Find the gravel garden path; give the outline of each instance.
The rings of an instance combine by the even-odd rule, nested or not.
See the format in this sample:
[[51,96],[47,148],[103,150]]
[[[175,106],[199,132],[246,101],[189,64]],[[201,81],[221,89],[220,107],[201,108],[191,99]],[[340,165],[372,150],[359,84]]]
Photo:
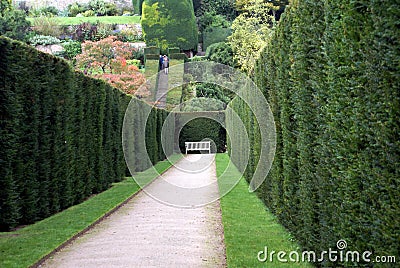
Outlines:
[[166,101],[168,89],[168,75],[165,74],[164,71],[160,71],[158,75],[158,83],[156,97],[157,102],[155,106],[158,108],[165,109],[166,107]]
[[[206,205],[187,208],[165,204],[148,195],[145,190],[136,195],[133,199],[114,213],[48,259],[40,267],[160,267],[226,267],[224,238],[219,200]],[[214,155],[188,155],[151,184],[147,188],[161,192],[163,185],[167,182],[182,187],[190,188],[214,185],[216,180]]]

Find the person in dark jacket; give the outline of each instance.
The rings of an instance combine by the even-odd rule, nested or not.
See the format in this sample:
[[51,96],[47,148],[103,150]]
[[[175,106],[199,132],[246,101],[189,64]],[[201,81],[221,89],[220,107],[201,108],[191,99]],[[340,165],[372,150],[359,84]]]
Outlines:
[[164,58],[161,54],[160,56],[159,61],[159,70],[160,72],[163,68],[163,62]]

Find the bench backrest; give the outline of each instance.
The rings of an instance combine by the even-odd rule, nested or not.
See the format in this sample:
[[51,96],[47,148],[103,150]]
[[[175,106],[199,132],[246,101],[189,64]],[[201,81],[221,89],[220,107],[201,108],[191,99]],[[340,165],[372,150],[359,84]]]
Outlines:
[[209,141],[204,141],[200,142],[185,142],[186,153],[186,155],[188,151],[201,150],[207,150],[209,154],[210,152],[211,154],[211,142]]

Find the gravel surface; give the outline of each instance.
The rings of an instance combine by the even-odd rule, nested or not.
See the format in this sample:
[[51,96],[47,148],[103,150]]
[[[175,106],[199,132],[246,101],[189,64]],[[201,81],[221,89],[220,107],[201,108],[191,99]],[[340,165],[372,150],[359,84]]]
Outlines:
[[[48,259],[41,267],[226,267],[224,238],[219,200],[206,205],[187,208],[187,197],[182,196],[182,201],[185,207],[165,204],[169,202],[156,197],[152,197],[143,191],[121,208],[83,235],[78,238]],[[207,189],[215,188],[210,195],[214,195],[217,190],[214,155],[188,155],[149,186],[145,190],[154,193],[160,193],[167,182],[176,186],[189,188],[203,187],[208,184]]]

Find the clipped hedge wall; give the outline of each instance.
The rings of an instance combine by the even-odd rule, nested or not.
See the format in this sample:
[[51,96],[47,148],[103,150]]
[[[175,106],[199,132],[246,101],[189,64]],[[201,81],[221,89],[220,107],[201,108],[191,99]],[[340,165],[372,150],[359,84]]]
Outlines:
[[145,55],[148,54],[160,55],[160,48],[158,47],[152,46],[148,46],[150,47],[145,47],[144,49],[144,53]]
[[178,53],[180,53],[180,48],[175,48],[177,47],[173,48],[168,48],[167,51],[168,55]]
[[156,46],[161,48],[161,51],[167,51],[167,47],[178,47],[183,50],[197,50],[198,38],[198,33],[192,0],[167,0],[163,1],[149,0],[144,0],[142,8],[142,18],[141,22],[143,30],[144,38],[147,44]]
[[[124,114],[131,97],[101,81],[89,78],[80,73],[75,73],[65,60],[39,52],[35,49],[19,42],[0,37],[0,187],[0,230],[7,230],[19,224],[28,224],[49,216],[59,211],[82,201],[91,195],[107,189],[113,182],[121,180],[125,175],[126,167],[121,144],[121,131]],[[148,151],[152,151],[151,160],[154,163],[164,158],[159,145],[159,125],[166,116],[165,111],[161,112],[154,109],[152,115],[145,128]],[[143,170],[150,165],[143,160],[143,150],[135,149],[137,170]],[[138,111],[135,115],[135,121],[142,120]],[[139,100],[132,99],[140,105],[150,107]]]
[[175,112],[175,119],[176,131],[181,131],[175,136],[179,137],[179,148],[182,153],[186,152],[185,151],[185,142],[191,141],[198,142],[204,139],[208,139],[214,141],[215,145],[212,146],[212,153],[221,152],[225,152],[226,138],[226,132],[224,126],[220,124],[220,122],[225,123],[225,117],[224,112]]
[[145,54],[145,62],[148,60],[159,60],[160,56],[159,54]]
[[[275,119],[277,135],[277,151],[272,169],[258,193],[260,197],[294,235],[306,249],[317,251],[335,249],[338,239],[345,239],[348,245],[347,250],[372,251],[374,256],[399,256],[400,248],[400,211],[398,199],[400,195],[400,150],[399,123],[400,107],[399,46],[400,34],[398,27],[400,4],[395,1],[306,0],[302,1],[292,1],[282,17],[280,23],[258,60],[254,80],[263,90],[270,103]],[[250,136],[257,132],[252,123],[253,117],[241,100],[234,100],[230,105],[244,120]],[[256,163],[257,153],[250,157],[248,179]],[[251,139],[255,152],[259,140]],[[344,262],[340,266],[353,266],[352,262]],[[322,266],[332,266],[332,263],[321,263]],[[239,166],[241,159],[233,159]]]
[[188,57],[187,57],[185,53],[171,53],[170,55],[169,53],[169,58],[172,59],[178,60],[182,60],[186,61]]

